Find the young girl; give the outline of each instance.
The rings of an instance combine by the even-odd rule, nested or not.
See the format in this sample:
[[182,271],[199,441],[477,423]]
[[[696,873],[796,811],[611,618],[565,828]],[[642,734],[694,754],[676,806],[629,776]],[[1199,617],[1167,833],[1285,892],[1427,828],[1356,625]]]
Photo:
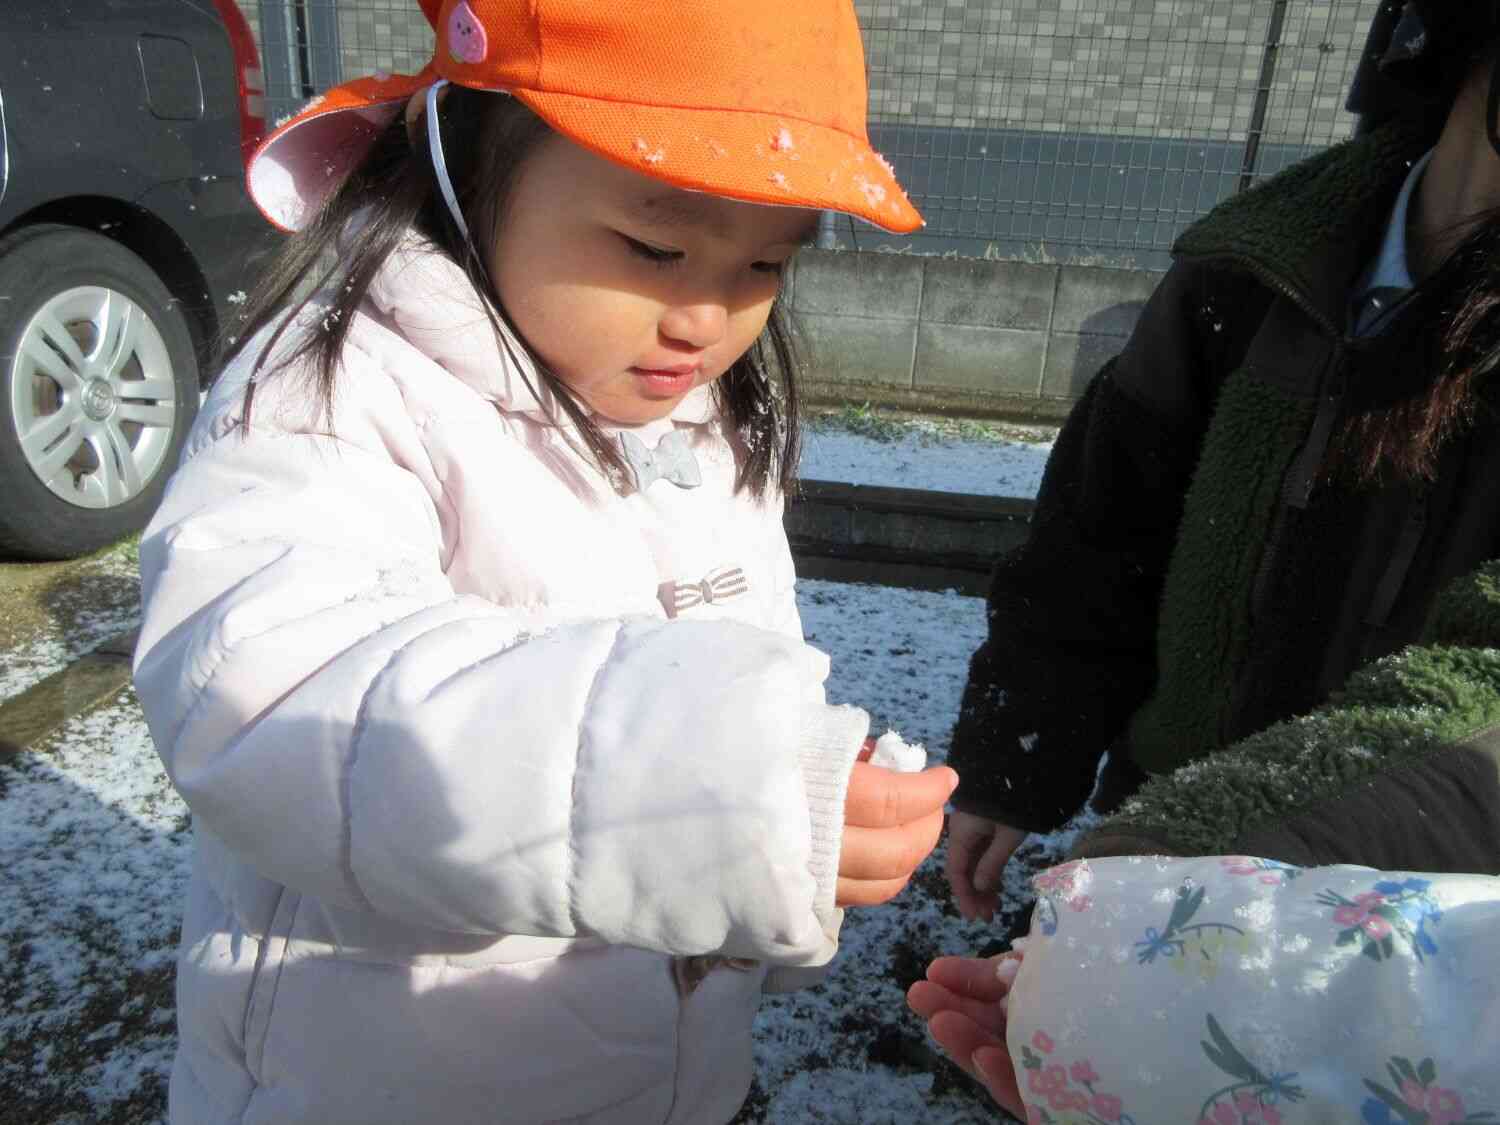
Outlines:
[[792,362],[775,310],[783,267],[827,207],[904,232],[921,221],[866,140],[860,35],[849,0],[631,2],[422,0],[438,36],[435,59],[418,76],[360,80],[335,90],[273,135],[252,163],[249,189],[270,218],[297,231],[211,396],[141,553],[146,611],[135,681],[165,765],[194,812],[197,849],[178,970],[181,1046],[170,1089],[173,1122],[725,1122],[750,1084],[750,1023],[762,988],[788,986],[834,955],[840,905],[879,903],[895,893],[936,840],[952,770],[903,775],[855,761],[869,725],[864,713],[824,702],[826,658],[802,643],[780,507],[797,452]]

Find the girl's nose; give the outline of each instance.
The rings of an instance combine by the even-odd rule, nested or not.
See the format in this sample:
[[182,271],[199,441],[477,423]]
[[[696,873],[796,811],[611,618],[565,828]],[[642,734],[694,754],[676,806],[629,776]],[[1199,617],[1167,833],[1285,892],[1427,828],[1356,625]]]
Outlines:
[[718,302],[708,302],[699,304],[674,306],[663,315],[660,324],[660,330],[666,337],[701,349],[710,347],[721,341],[725,333],[727,318],[727,311],[724,305]]

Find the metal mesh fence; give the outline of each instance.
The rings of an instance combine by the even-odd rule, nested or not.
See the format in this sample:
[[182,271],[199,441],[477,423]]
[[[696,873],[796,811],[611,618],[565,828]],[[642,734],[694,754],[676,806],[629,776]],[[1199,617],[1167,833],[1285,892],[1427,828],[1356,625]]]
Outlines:
[[[915,236],[895,238],[842,218],[832,232],[838,244],[849,247],[1164,269],[1170,244],[1185,227],[1225,197],[1346,136],[1353,123],[1341,106],[1378,0],[888,0],[856,0],[869,63],[871,140],[887,155],[929,223]],[[238,0],[259,32],[272,116],[283,116],[331,82],[380,70],[413,71],[428,61],[434,36],[413,0]]]

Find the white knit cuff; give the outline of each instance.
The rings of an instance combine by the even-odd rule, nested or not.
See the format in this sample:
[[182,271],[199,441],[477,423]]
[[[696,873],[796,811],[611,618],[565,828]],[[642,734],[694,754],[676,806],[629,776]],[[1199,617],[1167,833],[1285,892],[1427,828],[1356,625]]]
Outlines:
[[835,900],[837,877],[844,824],[844,808],[850,774],[869,729],[869,716],[859,708],[818,703],[810,705],[803,715],[803,733],[799,756],[811,817],[812,847],[809,865],[817,886],[813,910],[826,931],[837,932]]

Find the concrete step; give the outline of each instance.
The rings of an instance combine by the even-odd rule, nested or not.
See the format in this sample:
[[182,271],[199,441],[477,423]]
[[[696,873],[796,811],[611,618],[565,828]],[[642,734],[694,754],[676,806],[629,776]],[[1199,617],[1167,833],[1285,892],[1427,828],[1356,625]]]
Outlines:
[[988,586],[987,576],[998,556],[1024,542],[1035,502],[1025,499],[882,487],[804,479],[800,494],[788,502],[785,524],[800,577],[855,581],[929,589],[955,589],[962,593],[982,597]]

